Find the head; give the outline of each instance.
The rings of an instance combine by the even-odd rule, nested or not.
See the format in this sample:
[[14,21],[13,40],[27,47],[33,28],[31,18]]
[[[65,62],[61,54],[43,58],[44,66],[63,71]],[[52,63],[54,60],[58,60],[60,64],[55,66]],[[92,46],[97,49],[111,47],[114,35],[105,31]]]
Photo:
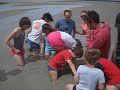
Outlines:
[[19,21],[19,25],[23,31],[24,30],[25,30],[31,27],[31,22],[29,18],[28,17],[24,17],[20,19],[22,20]]
[[82,48],[82,44],[80,40],[79,39],[75,39],[76,43],[76,47],[78,47]]
[[95,64],[98,60],[100,57],[101,53],[99,49],[95,49],[91,48],[93,49],[87,49],[85,52],[84,56],[85,60],[88,64],[95,65]]
[[88,11],[87,16],[87,24],[89,28],[90,26],[90,29],[96,29],[97,27],[97,26],[100,22],[99,14],[97,12],[93,11]]
[[48,23],[53,21],[52,15],[49,13],[45,13],[42,17],[42,19],[46,21]]
[[64,17],[66,21],[69,21],[71,19],[72,13],[70,10],[65,10],[64,13]]
[[83,49],[79,47],[76,47],[72,49],[73,54],[73,58],[81,58],[83,55]]
[[83,21],[86,21],[87,17],[86,19],[87,11],[83,10],[85,11],[83,11],[80,13],[80,17],[81,17]]
[[42,27],[42,32],[46,34],[48,34],[52,32],[53,31],[55,30],[51,27],[52,26],[48,24],[44,24]]

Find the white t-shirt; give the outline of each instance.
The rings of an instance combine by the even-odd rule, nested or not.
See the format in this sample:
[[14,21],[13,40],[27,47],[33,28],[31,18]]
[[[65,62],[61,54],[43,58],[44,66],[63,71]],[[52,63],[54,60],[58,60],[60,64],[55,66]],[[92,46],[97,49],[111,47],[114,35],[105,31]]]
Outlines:
[[73,49],[75,46],[76,48],[76,42],[73,38],[72,36],[65,32],[59,31],[61,35],[61,38],[64,42],[65,47]]
[[32,25],[32,29],[30,33],[28,35],[28,39],[37,44],[39,44],[41,40],[42,34],[42,26],[46,23],[42,18],[41,20],[37,20],[33,21]]
[[84,65],[80,65],[77,70],[77,76],[79,79],[79,84],[76,85],[76,89],[79,90],[96,90],[96,87],[97,83],[104,83],[105,81],[104,75],[102,71],[102,70],[95,68],[91,68]]

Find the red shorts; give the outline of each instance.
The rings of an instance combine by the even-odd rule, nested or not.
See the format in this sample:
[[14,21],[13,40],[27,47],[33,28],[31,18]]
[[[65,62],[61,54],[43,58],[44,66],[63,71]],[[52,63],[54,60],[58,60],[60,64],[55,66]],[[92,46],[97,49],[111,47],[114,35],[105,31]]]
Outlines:
[[60,32],[56,31],[55,32],[51,32],[48,36],[47,38],[50,45],[55,49],[59,51],[63,50],[64,48],[64,43],[61,37],[61,36]]
[[[25,52],[24,48],[23,50],[19,50],[22,51],[18,53],[19,54],[22,56],[24,56]],[[13,57],[14,54],[17,54],[16,52],[14,52],[16,51],[11,49],[10,53]]]

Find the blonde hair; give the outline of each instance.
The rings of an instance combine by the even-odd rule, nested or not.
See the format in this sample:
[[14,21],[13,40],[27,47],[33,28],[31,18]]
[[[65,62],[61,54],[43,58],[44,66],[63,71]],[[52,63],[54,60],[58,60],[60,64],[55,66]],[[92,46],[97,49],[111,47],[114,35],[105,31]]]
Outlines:
[[87,49],[85,52],[84,56],[86,61],[90,64],[95,64],[98,60],[100,57],[101,53],[99,49],[91,48],[92,49]]

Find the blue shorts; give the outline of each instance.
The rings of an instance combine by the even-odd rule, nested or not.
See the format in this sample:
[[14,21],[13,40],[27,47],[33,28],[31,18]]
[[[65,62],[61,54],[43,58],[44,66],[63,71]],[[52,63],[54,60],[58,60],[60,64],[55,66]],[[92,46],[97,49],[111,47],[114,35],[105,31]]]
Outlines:
[[27,38],[28,44],[29,44],[31,49],[33,50],[31,51],[40,51],[40,45],[35,43],[28,39]]
[[48,71],[57,71],[53,68],[52,68],[48,63]]

